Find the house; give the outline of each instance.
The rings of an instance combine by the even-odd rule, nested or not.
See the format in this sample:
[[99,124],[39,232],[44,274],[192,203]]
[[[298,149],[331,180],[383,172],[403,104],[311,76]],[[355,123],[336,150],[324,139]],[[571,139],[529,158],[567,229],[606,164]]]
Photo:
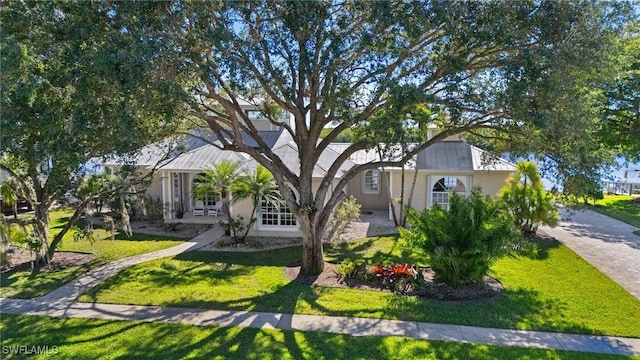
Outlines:
[[[355,197],[364,210],[385,210],[392,219],[390,201],[394,202],[396,210],[400,209],[399,200],[404,176],[405,199],[404,203],[418,210],[437,205],[447,208],[450,193],[469,194],[473,186],[480,185],[485,193],[495,195],[515,169],[514,165],[503,159],[490,156],[482,150],[461,141],[455,137],[451,137],[422,151],[413,162],[403,168],[383,168],[367,170],[352,179],[345,189],[346,193]],[[174,153],[163,161],[169,142],[163,142],[147,146],[140,151],[134,163],[143,172],[159,164],[153,182],[146,190],[146,194],[159,199],[165,204],[164,222],[177,222],[212,223],[217,220],[208,215],[217,215],[215,208],[220,200],[217,195],[211,194],[201,199],[194,199],[194,187],[202,170],[224,160],[238,161],[250,170],[258,164],[246,154],[220,150],[211,144],[216,139],[206,130],[198,130],[181,142],[182,151]],[[295,172],[299,167],[297,149],[289,133],[260,117],[260,112],[246,104],[244,110],[254,122],[266,144]],[[264,203],[258,211],[258,220],[249,234],[263,236],[299,236],[299,231],[295,219],[286,206],[275,206]],[[349,145],[336,143],[328,147],[318,160],[313,173],[317,186],[332,163]],[[336,185],[343,174],[353,166],[379,159],[376,151],[362,151],[355,152],[343,165],[331,185]],[[249,219],[252,208],[249,200],[241,200],[232,204],[231,213]],[[118,161],[104,163],[108,167],[119,167]],[[415,178],[415,184],[412,196],[408,195]],[[250,144],[253,140],[246,138],[245,143]],[[431,129],[432,136],[438,129]],[[185,210],[183,215],[177,209]]]

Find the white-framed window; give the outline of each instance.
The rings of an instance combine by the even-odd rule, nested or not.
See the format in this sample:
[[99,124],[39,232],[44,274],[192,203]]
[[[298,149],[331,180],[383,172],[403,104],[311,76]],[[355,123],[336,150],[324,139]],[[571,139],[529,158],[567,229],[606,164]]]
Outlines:
[[464,183],[457,178],[450,176],[439,178],[434,185],[432,189],[432,206],[437,205],[443,209],[447,210],[449,206],[449,201],[451,193],[456,193],[462,196],[466,196],[466,189]]
[[362,178],[362,192],[368,194],[380,194],[380,171],[373,169],[369,170],[363,171]]
[[182,200],[182,177],[177,173],[172,173],[172,182],[173,194],[174,202],[181,202]]
[[[276,202],[266,201],[263,199],[260,203],[260,220],[258,228],[263,229],[268,229],[273,228],[294,230],[298,228],[298,222],[285,201]],[[296,198],[298,198],[292,189],[291,194]]]
[[256,120],[265,118],[265,115],[259,110],[245,110],[245,113],[249,120]]
[[263,199],[261,202],[260,215],[260,228],[265,228],[276,227],[280,228],[284,227],[293,228],[297,228],[297,222],[290,209],[284,201],[277,203],[268,202]]

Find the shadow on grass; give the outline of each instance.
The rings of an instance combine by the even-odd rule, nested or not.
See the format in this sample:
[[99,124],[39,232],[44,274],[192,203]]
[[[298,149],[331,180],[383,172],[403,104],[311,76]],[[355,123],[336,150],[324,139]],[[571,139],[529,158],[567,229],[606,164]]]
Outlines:
[[85,264],[52,271],[42,271],[33,275],[30,270],[9,272],[0,274],[0,282],[3,287],[2,296],[5,297],[25,299],[29,299],[41,296],[54,290],[64,284],[77,278],[92,269],[102,264],[99,260],[95,259]]
[[549,250],[560,247],[562,244],[557,240],[551,237],[545,237],[535,236],[529,239],[535,247],[531,252],[527,254],[527,258],[534,260],[544,260],[549,258]]
[[401,240],[396,233],[391,235],[374,237],[359,242],[353,243],[344,242],[335,244],[329,244],[325,245],[325,257],[331,261],[340,262],[347,261],[364,260],[372,264],[381,264],[379,265],[410,263],[414,264],[425,265],[425,256],[411,249],[401,245]]
[[[243,253],[233,252],[211,252],[199,251],[183,253],[164,263],[150,267],[140,266],[124,270],[87,294],[93,302],[99,301],[101,292],[117,289],[131,279],[137,279],[137,290],[148,293],[172,291],[179,286],[188,289],[182,297],[171,297],[159,302],[152,296],[143,298],[156,305],[175,307],[186,307],[225,310],[248,310],[265,312],[322,314],[327,315],[392,319],[512,329],[529,329],[590,334],[599,334],[594,330],[572,321],[564,315],[569,305],[558,299],[548,299],[534,289],[507,289],[501,294],[493,298],[483,300],[448,302],[432,299],[396,295],[388,292],[310,286],[283,279],[275,279],[247,297],[236,277],[254,278],[254,272],[261,267],[284,267],[300,258],[300,247],[275,250]],[[221,300],[214,296],[200,296],[196,294],[224,291],[238,291],[237,296]],[[559,245],[555,240],[541,239],[541,257],[548,256],[544,251]],[[276,271],[270,271],[268,276],[277,277]],[[230,284],[232,288],[222,288],[226,284]],[[175,260],[184,263],[175,265]]]
[[355,337],[346,335],[317,332],[299,332],[245,328],[226,328],[214,326],[198,327],[194,325],[86,319],[60,319],[37,316],[4,315],[3,320],[3,346],[56,346],[59,357],[79,359],[111,358],[153,360],[157,359],[206,358],[247,359],[300,359],[305,358],[328,359],[364,359],[416,358],[427,359],[558,359],[618,359],[622,357],[541,349],[525,349],[479,345],[451,342],[426,341],[395,337]]

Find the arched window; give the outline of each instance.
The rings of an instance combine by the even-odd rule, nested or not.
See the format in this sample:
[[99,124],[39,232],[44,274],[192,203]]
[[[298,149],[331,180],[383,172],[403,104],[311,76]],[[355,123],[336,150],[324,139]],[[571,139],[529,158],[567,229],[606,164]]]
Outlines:
[[463,196],[466,195],[466,189],[464,184],[460,180],[455,177],[443,177],[438,180],[434,185],[432,189],[432,205],[436,205],[444,209],[448,209],[449,203],[449,198],[452,193],[456,193]]
[[[261,209],[260,207],[261,217],[260,227],[296,227],[297,223],[296,220],[287,204],[283,201],[279,203],[268,202],[263,199],[261,202]],[[295,194],[292,190],[292,195],[296,198]]]
[[201,179],[201,175],[205,175],[201,173],[196,176],[193,181],[192,190],[193,198],[194,202],[200,200],[198,201],[203,201],[204,206],[210,207],[214,206],[217,202],[221,200],[220,195],[216,194],[212,191],[209,191],[205,194],[200,194],[196,195],[196,187],[203,182]]
[[380,174],[378,170],[373,169],[371,170],[367,170],[363,172],[362,183],[362,192],[369,194],[376,194],[380,193]]

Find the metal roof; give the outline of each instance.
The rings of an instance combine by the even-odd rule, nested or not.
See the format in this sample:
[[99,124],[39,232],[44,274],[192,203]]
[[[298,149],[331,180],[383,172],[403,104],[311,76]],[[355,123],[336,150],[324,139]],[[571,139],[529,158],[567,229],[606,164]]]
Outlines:
[[198,171],[209,167],[224,160],[238,161],[244,163],[249,157],[245,154],[222,150],[209,143],[198,148],[179,155],[161,167],[162,170],[181,171]]
[[422,170],[453,171],[480,171],[485,170],[515,172],[515,165],[503,159],[482,150],[474,146],[458,141],[443,141],[432,145],[418,154],[417,163],[418,168]]

